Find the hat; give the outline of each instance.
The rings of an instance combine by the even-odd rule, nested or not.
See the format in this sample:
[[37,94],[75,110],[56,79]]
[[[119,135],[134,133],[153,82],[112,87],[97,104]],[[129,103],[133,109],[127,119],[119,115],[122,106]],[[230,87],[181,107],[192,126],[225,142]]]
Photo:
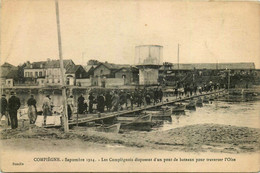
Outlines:
[[15,93],[13,91],[9,94],[14,95]]
[[4,94],[2,94],[2,96],[7,96]]

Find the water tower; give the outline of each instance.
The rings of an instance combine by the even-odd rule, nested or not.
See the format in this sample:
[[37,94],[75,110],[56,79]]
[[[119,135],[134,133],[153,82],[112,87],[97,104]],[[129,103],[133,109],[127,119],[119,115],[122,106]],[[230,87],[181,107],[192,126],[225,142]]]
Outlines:
[[159,69],[163,62],[163,46],[157,45],[139,45],[141,46],[136,46],[135,51],[135,65],[138,67],[139,71],[139,84],[142,85],[151,85],[158,84]]

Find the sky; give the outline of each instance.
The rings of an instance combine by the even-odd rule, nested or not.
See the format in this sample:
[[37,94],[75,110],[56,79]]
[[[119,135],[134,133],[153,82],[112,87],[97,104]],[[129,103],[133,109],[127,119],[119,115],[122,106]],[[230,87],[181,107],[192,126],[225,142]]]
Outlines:
[[[260,5],[256,2],[200,2],[164,0],[157,1],[155,0],[129,0],[125,1],[121,0],[59,0],[60,20],[63,59],[71,59],[77,64],[86,65],[88,60],[93,59],[121,64],[133,64],[135,56],[135,46],[151,44],[159,45],[163,45],[163,57],[165,62],[177,63],[177,49],[179,43],[180,45],[180,54],[179,52],[180,63],[200,63],[255,62],[256,68],[260,68]],[[1,7],[1,64],[8,62],[14,65],[18,65],[26,61],[44,61],[48,58],[53,59],[58,59],[58,48],[55,3],[55,0],[2,0]]]

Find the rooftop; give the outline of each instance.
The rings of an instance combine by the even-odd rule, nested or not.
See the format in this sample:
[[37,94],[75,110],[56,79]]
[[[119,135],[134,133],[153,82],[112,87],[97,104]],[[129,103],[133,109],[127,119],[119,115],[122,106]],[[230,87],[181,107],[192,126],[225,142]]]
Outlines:
[[[45,61],[42,61],[30,63],[29,62],[25,68],[26,69],[34,69],[49,68],[59,68],[60,66],[60,61],[58,60],[49,60]],[[72,60],[68,59],[70,60],[63,60],[64,66],[65,67],[67,67],[68,64],[72,62],[74,64]]]
[[[243,62],[239,63],[201,63],[183,64],[179,64],[179,69],[177,63],[172,64],[171,69],[176,70],[180,69],[181,70],[185,70],[202,69],[209,69],[213,70],[218,69],[231,69],[233,70],[238,69],[242,69],[246,70],[255,69],[255,64],[252,62],[246,63],[248,62]],[[161,69],[162,71],[164,67],[162,65]]]

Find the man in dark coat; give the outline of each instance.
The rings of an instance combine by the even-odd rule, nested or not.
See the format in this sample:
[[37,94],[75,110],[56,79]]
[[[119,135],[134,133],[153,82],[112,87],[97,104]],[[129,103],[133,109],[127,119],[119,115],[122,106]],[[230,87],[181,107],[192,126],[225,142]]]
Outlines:
[[90,93],[88,100],[89,98],[89,113],[93,113],[93,107],[94,97],[92,93]]
[[161,88],[158,92],[158,96],[161,103],[162,102],[163,94],[163,92]]
[[6,96],[7,95],[3,94],[1,100],[0,107],[1,105],[0,110],[1,110],[0,121],[2,118],[2,116],[5,116],[7,120],[6,120],[8,123],[8,127],[10,124],[10,120],[9,116],[7,112],[7,107],[8,103],[7,102]]
[[83,114],[84,110],[84,103],[85,97],[84,99],[83,95],[82,93],[78,99],[78,112],[79,114]]
[[105,98],[104,98],[103,94],[100,94],[97,98],[97,108],[100,113],[103,113],[104,111],[105,102]]
[[15,96],[14,92],[11,92],[11,96],[8,101],[8,108],[11,121],[11,128],[14,129],[18,127],[17,111],[20,107],[21,103],[20,104],[20,100],[19,98]]
[[108,111],[110,111],[110,110],[112,107],[112,96],[109,91],[108,91],[105,96],[105,104]]
[[154,89],[154,103],[155,105],[158,101],[159,96],[158,98],[158,96],[159,94],[157,89]]
[[27,102],[28,108],[28,115],[30,122],[30,124],[34,124],[37,118],[37,113],[36,100],[35,100],[33,95],[31,95],[31,99],[30,97]]

